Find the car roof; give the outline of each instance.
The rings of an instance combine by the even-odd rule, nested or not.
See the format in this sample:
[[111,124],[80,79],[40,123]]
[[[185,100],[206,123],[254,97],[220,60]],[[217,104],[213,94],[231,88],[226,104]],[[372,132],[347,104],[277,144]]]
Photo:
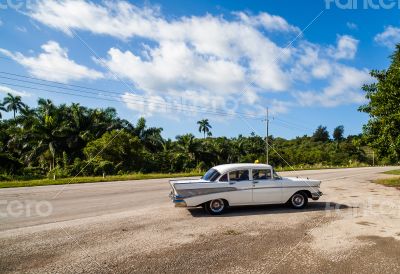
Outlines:
[[229,164],[219,165],[212,168],[215,169],[220,173],[224,173],[228,171],[242,168],[245,169],[256,169],[260,168],[264,169],[268,168],[269,169],[273,167],[271,165],[263,164],[245,163],[237,163],[235,164]]

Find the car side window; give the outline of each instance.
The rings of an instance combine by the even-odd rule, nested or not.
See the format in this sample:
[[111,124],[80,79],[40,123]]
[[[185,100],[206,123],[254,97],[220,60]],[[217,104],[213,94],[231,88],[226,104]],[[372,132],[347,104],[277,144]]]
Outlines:
[[244,181],[249,180],[249,171],[247,170],[239,170],[235,171],[229,172],[229,180],[232,181]]
[[260,169],[258,170],[252,170],[253,180],[270,180],[271,178],[271,170],[269,169]]
[[220,177],[219,182],[228,182],[228,174],[225,174]]

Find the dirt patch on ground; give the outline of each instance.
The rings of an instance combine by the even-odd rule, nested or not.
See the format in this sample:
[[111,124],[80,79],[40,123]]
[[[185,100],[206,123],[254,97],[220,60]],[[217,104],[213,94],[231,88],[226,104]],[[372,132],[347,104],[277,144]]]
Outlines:
[[359,221],[361,222],[357,222],[357,224],[367,226],[375,225],[376,224],[371,222],[365,221]]
[[286,231],[276,230],[260,231],[256,234],[250,233],[244,233],[240,235],[227,235],[223,232],[184,245],[177,249],[151,253],[144,257],[139,254],[133,254],[121,261],[116,261],[112,268],[120,273],[186,273],[190,272],[207,273],[314,273],[398,273],[400,269],[400,242],[390,237],[363,236],[357,239],[366,243],[364,248],[353,250],[338,260],[331,260],[319,257],[318,253],[307,247],[306,243],[312,239],[308,235],[300,232],[312,229],[312,224],[295,227]]
[[[132,254],[120,261],[118,261],[112,266],[118,273],[186,273],[195,271],[197,273],[239,273],[248,272],[267,273],[272,270],[277,273],[287,273],[295,270],[302,272],[297,265],[291,263],[298,252],[297,250],[287,261],[282,261],[297,243],[301,243],[310,239],[309,235],[304,232],[313,227],[315,223],[302,224],[285,230],[284,232],[280,229],[262,229],[243,231],[233,233],[229,230],[216,233],[207,237],[200,238],[192,243],[185,244],[176,249],[167,249],[148,254],[144,257],[140,254]],[[308,270],[307,268],[302,267],[305,274]]]

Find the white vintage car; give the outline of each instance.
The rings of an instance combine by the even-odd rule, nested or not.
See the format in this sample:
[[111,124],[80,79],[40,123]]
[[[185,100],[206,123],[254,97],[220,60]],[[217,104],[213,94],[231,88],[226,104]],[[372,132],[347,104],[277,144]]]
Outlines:
[[203,206],[208,213],[215,215],[221,214],[229,206],[253,205],[258,204],[276,204],[289,203],[295,208],[304,208],[307,204],[309,199],[318,200],[322,194],[319,188],[322,181],[292,177],[281,177],[276,174],[270,165],[262,164],[227,164],[213,167],[200,179],[196,180],[171,180],[170,183],[172,190],[170,196],[176,207],[192,207]]

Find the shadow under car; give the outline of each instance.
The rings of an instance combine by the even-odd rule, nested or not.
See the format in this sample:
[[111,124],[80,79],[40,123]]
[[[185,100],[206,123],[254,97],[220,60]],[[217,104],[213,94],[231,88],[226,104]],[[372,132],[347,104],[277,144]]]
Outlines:
[[[225,213],[221,215],[217,215],[217,217],[226,217],[239,216],[277,214],[288,213],[302,212],[325,211],[344,210],[342,209],[352,208],[348,205],[331,202],[313,202],[309,203],[307,207],[303,209],[294,209],[287,205],[278,204],[276,205],[259,205],[237,206],[229,207]],[[188,208],[188,210],[193,217],[216,217],[206,213],[202,207],[196,208]]]

